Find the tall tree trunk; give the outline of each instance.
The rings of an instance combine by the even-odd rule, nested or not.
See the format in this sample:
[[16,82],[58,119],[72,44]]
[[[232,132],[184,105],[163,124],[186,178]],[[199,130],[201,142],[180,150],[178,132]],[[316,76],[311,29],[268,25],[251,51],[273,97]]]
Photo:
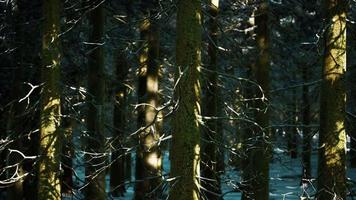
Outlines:
[[40,153],[41,157],[39,163],[38,200],[61,200],[60,173],[59,169],[60,165],[61,141],[61,137],[59,128],[61,119],[60,104],[60,71],[61,55],[59,34],[60,32],[60,0],[45,0],[43,4],[44,24],[43,22],[42,55],[43,63],[41,71],[41,79],[44,84],[42,89],[41,102],[40,127]]
[[[88,58],[88,98],[88,105],[87,122],[88,138],[86,146],[87,151],[86,160],[86,168],[85,172],[86,176],[86,183],[88,183],[85,189],[85,200],[106,200],[105,183],[105,172],[104,168],[106,157],[104,154],[104,145],[105,139],[103,118],[104,112],[103,108],[105,91],[104,88],[104,55],[103,48],[104,26],[104,13],[103,2],[99,1],[91,1],[94,8],[90,13],[89,22],[91,28],[91,32],[89,40],[93,45]],[[96,154],[100,155],[91,155],[91,153]]]
[[[27,128],[28,128],[24,122],[24,117],[26,110],[26,102],[24,101],[20,102],[20,99],[26,95],[22,86],[25,81],[23,60],[24,52],[22,47],[24,40],[23,33],[23,29],[21,25],[24,19],[23,12],[21,8],[20,2],[16,1],[12,1],[10,11],[10,15],[15,35],[12,41],[13,45],[13,49],[16,49],[14,53],[14,59],[13,63],[15,70],[13,74],[13,84],[12,82],[13,87],[10,96],[14,99],[10,110],[10,114],[8,119],[7,130],[7,137],[11,138],[14,142],[10,143],[10,148],[22,152],[24,151],[22,137],[24,137],[25,132]],[[22,162],[23,157],[16,152],[12,152],[10,151],[7,156],[7,165],[13,167],[9,169],[7,178],[21,176],[24,174]],[[17,181],[8,188],[8,199],[11,200],[23,199],[23,179],[14,180]]]
[[356,85],[356,65],[351,65],[353,66],[348,66],[348,79],[347,84],[349,88],[347,96],[347,101],[348,107],[347,112],[348,110],[347,117],[347,127],[346,129],[347,133],[350,137],[350,165],[352,168],[356,168]]
[[124,135],[126,127],[126,101],[127,97],[126,86],[124,85],[125,81],[128,71],[128,64],[125,52],[120,49],[117,57],[116,70],[116,81],[117,87],[115,93],[114,118],[114,129],[115,127],[113,146],[114,148],[111,159],[112,160],[110,176],[110,190],[113,196],[116,197],[123,196],[125,189],[125,173],[130,173],[125,171],[125,154],[126,152],[123,148],[124,141],[125,135]]
[[[265,200],[269,199],[269,163],[271,155],[271,148],[268,141],[270,138],[268,105],[266,101],[269,97],[269,44],[268,19],[268,2],[264,0],[258,6],[257,12],[255,13],[256,33],[256,40],[259,53],[256,65],[253,65],[252,72],[257,82],[263,90],[263,98],[256,100],[255,105],[257,110],[255,114],[255,120],[259,127],[255,127],[253,131],[254,133],[254,143],[248,153],[248,162],[253,169],[245,169],[251,172],[247,174],[251,180],[243,195],[243,199],[251,198],[257,200]],[[257,95],[261,97],[261,94]]]
[[[218,170],[218,163],[219,149],[217,145],[221,145],[219,139],[223,138],[217,134],[222,134],[222,130],[218,130],[218,121],[214,119],[215,120],[208,120],[206,123],[206,127],[203,131],[202,156],[202,177],[207,178],[201,181],[202,186],[206,189],[204,192],[204,197],[209,200],[220,199],[219,195],[221,194],[220,185],[220,173]],[[216,117],[220,114],[218,110],[218,91],[219,93],[218,84],[218,79],[217,72],[218,68],[217,57],[217,41],[218,29],[217,18],[219,6],[219,0],[210,0],[209,11],[210,15],[209,24],[209,37],[208,56],[210,61],[209,65],[208,63],[207,82],[204,87],[205,98],[204,99],[203,116],[212,117]]]
[[[286,116],[290,119],[287,121],[289,121],[288,125],[291,125],[287,128],[288,144],[288,149],[290,157],[293,159],[297,158],[298,153],[297,144],[297,134],[298,136],[297,129],[297,117],[298,113],[297,108],[297,99],[296,90],[294,87],[292,90],[292,96],[291,101],[288,108],[290,111],[289,116]],[[294,75],[294,79],[295,81],[295,77]]]
[[[310,128],[308,127],[310,124],[310,111],[309,90],[309,86],[304,84],[302,87],[302,104],[303,136],[303,144],[302,159],[303,173],[302,182],[307,182],[309,181],[307,180],[311,178],[311,156],[312,146],[311,148],[312,134]],[[308,66],[304,65],[302,71],[303,83],[307,83],[309,81],[308,74]]]
[[[159,63],[157,62],[159,54],[159,28],[158,23],[148,17],[150,16],[145,16],[140,28],[141,39],[143,42],[143,47],[140,56],[140,62],[138,90],[138,100],[139,104],[138,124],[139,128],[149,126],[139,133],[139,144],[136,156],[136,174],[135,197],[136,200],[150,199],[157,199],[161,192],[162,159],[162,155],[159,143],[160,134],[158,118],[159,97],[158,90],[159,68]],[[154,14],[154,6],[158,6],[157,2],[153,1],[154,2],[143,3],[144,10],[151,8],[147,13]]]
[[181,0],[178,2],[177,19],[176,59],[177,69],[175,80],[177,84],[174,93],[175,98],[178,104],[177,110],[174,113],[172,125],[172,143],[170,155],[171,161],[171,176],[176,179],[172,182],[172,186],[170,192],[170,200],[196,200],[200,199],[200,182],[199,180],[200,172],[200,101],[201,91],[199,78],[200,74],[201,54],[201,33],[202,29],[201,24],[201,0]]
[[320,102],[320,120],[319,143],[318,183],[318,188],[317,199],[322,200],[343,199],[346,199],[346,177],[345,162],[346,140],[346,135],[344,129],[345,102],[344,73],[346,69],[346,20],[347,0],[325,0],[326,18],[327,26],[325,38],[325,45],[324,63],[322,73],[322,80]]
[[[72,195],[73,187],[73,178],[72,180],[73,172],[73,168],[72,159],[74,154],[72,138],[73,136],[73,131],[75,123],[75,120],[71,118],[67,117],[66,117],[62,119],[62,124],[63,129],[64,139],[62,150],[62,157],[61,155],[63,173],[62,176],[61,185],[61,189],[62,193],[69,195]],[[65,108],[61,109],[65,111]]]

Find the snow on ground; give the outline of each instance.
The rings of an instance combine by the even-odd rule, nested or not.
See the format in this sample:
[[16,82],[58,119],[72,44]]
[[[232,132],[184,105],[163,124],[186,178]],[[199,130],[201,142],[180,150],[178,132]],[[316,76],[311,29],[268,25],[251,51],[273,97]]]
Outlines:
[[[299,200],[303,193],[312,197],[315,193],[316,185],[316,181],[312,180],[308,187],[302,188],[300,184],[301,183],[302,165],[300,156],[296,159],[291,159],[285,149],[276,147],[274,149],[274,154],[270,164],[270,200]],[[240,181],[240,177],[237,170],[230,168],[226,168],[226,173],[221,176],[223,193],[225,193],[224,200],[238,200],[242,197],[240,192],[232,192],[235,185],[236,189],[236,182]],[[125,197],[115,198],[110,197],[107,199],[120,200],[128,200],[133,198],[133,183],[128,185]],[[312,173],[313,177],[316,177],[317,169],[317,151],[313,149],[312,156]],[[164,167],[164,174],[169,173],[169,167],[168,152],[165,152],[163,165]],[[347,174],[350,180],[356,181],[356,169],[348,169]],[[77,168],[78,175],[83,179],[84,175],[84,168]],[[78,154],[77,160],[73,163],[78,166],[83,158]],[[78,194],[77,198],[63,198],[67,200],[81,199],[83,195]],[[135,163],[132,164],[132,180],[134,180],[134,167]],[[107,184],[109,186],[109,176],[106,176]],[[135,155],[132,153],[132,159],[134,163]],[[81,180],[75,181],[80,185]],[[349,197],[347,198],[351,200],[353,198]]]

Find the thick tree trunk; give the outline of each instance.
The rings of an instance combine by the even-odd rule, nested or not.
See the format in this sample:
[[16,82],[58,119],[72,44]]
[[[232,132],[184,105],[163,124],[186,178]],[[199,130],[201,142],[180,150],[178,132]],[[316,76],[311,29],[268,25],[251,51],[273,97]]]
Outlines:
[[[255,116],[255,121],[258,123],[259,127],[255,127],[253,131],[254,137],[254,141],[252,149],[248,150],[248,164],[252,169],[246,169],[249,177],[250,182],[243,194],[243,199],[268,200],[269,198],[269,163],[271,155],[271,148],[269,142],[270,138],[269,121],[269,115],[267,101],[269,97],[269,43],[268,20],[268,1],[262,1],[258,6],[257,12],[255,13],[256,33],[256,40],[259,53],[256,65],[253,65],[252,71],[253,75],[263,91],[263,98],[256,100],[255,105],[257,109]],[[257,96],[262,96],[259,91]]]
[[[96,7],[91,11],[89,21],[91,28],[91,32],[89,40],[93,44],[88,59],[88,98],[87,96],[88,102],[87,124],[88,136],[86,146],[86,168],[85,172],[86,176],[86,183],[88,183],[85,189],[85,200],[106,200],[105,183],[105,174],[106,156],[101,154],[104,154],[104,145],[105,139],[103,118],[104,112],[103,108],[105,91],[104,88],[104,55],[103,48],[104,26],[104,12],[103,3],[100,1],[91,1],[95,4],[101,4],[99,5],[91,5]],[[93,154],[98,154],[100,155],[91,155]]]
[[201,24],[201,0],[182,0],[178,1],[177,20],[176,61],[177,65],[176,80],[177,84],[174,93],[175,98],[178,104],[177,110],[175,112],[172,120],[172,143],[170,155],[171,161],[171,175],[174,179],[171,184],[170,197],[171,200],[196,200],[200,199],[200,181],[199,179],[200,173],[200,101],[201,91],[199,78],[200,74],[201,54],[201,34],[202,29]]
[[[221,194],[220,185],[220,173],[218,170],[218,158],[220,155],[218,146],[222,142],[218,140],[223,138],[221,136],[222,131],[218,129],[218,120],[207,120],[205,129],[203,129],[202,156],[202,176],[206,179],[201,181],[202,186],[206,189],[203,194],[206,199],[214,200],[215,199],[220,199],[219,195]],[[219,6],[219,0],[211,0],[209,7],[210,18],[209,21],[209,38],[208,55],[210,62],[208,65],[207,82],[203,88],[205,94],[204,99],[203,116],[212,117],[216,117],[220,114],[218,110],[218,91],[219,93],[217,70],[218,72],[217,53],[217,41],[218,29],[217,18]]]
[[318,184],[317,200],[346,199],[346,172],[345,167],[346,136],[344,128],[345,102],[344,73],[346,69],[346,18],[347,0],[325,0],[326,18],[327,26],[325,38],[325,45],[324,63],[322,73],[322,80],[320,102],[320,120],[319,143]]
[[41,157],[39,163],[38,200],[61,200],[60,173],[59,169],[60,165],[61,141],[61,137],[59,128],[61,119],[60,104],[60,69],[61,55],[59,34],[60,32],[60,0],[45,0],[43,4],[44,21],[43,28],[43,36],[42,55],[43,63],[41,71],[41,79],[44,84],[42,89],[41,102],[40,129],[40,153]]
[[[159,106],[158,81],[159,79],[159,63],[157,62],[159,55],[159,27],[157,23],[147,17],[143,21],[140,28],[141,39],[143,42],[143,47],[140,56],[140,61],[138,93],[139,110],[138,119],[138,128],[148,127],[139,133],[139,146],[136,155],[136,172],[135,199],[137,200],[150,199],[157,199],[161,193],[162,155],[159,143],[160,133],[158,128],[160,119],[157,110]],[[153,2],[149,2],[142,5],[147,6],[145,9],[153,8],[158,5]],[[150,9],[151,14],[154,13],[154,9]]]

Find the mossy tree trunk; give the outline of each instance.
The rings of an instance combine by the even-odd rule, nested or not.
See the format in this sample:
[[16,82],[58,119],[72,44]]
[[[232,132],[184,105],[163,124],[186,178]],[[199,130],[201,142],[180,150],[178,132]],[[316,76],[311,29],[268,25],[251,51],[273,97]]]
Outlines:
[[158,111],[159,103],[158,83],[159,79],[159,68],[160,66],[158,62],[159,56],[159,25],[153,18],[156,12],[155,9],[159,8],[158,1],[153,0],[143,3],[142,1],[142,7],[144,14],[144,19],[140,27],[141,38],[143,45],[139,60],[140,64],[138,86],[138,101],[139,105],[138,124],[138,128],[144,127],[148,127],[140,132],[138,138],[139,145],[136,155],[136,172],[135,199],[137,200],[150,199],[158,199],[161,192],[162,160],[162,154],[159,144],[160,132],[159,127],[160,119]]
[[60,33],[60,0],[47,0],[43,2],[43,12],[44,16],[42,46],[42,54],[43,64],[41,68],[41,79],[44,84],[42,89],[41,100],[40,129],[40,152],[38,189],[38,200],[61,200],[60,174],[60,170],[61,137],[59,128],[61,119],[60,104],[60,74],[61,52],[59,35]]
[[171,184],[170,196],[169,200],[196,200],[200,199],[200,182],[199,180],[200,172],[200,105],[201,91],[199,78],[200,74],[202,33],[201,20],[201,0],[181,0],[178,2],[177,19],[176,58],[177,69],[175,79],[177,84],[174,92],[174,96],[178,106],[174,114],[172,124],[172,143],[170,155],[171,161],[171,175],[174,179]]
[[325,34],[325,42],[324,63],[322,73],[322,80],[320,102],[320,120],[319,143],[318,183],[318,188],[317,199],[323,200],[342,199],[346,199],[346,171],[345,162],[346,140],[346,136],[344,128],[345,106],[345,96],[344,75],[346,68],[346,20],[347,0],[325,0],[326,21],[327,28]]
[[270,137],[268,102],[267,101],[269,97],[269,86],[270,82],[269,77],[269,43],[268,20],[268,2],[265,0],[258,5],[258,9],[255,13],[256,33],[256,39],[258,50],[258,54],[256,64],[252,68],[252,73],[258,83],[262,89],[263,95],[259,91],[257,95],[262,98],[255,101],[255,106],[256,110],[255,114],[255,120],[259,127],[255,126],[253,130],[254,144],[253,142],[251,149],[247,151],[249,157],[247,162],[251,169],[246,169],[250,180],[243,194],[243,199],[265,200],[269,199],[269,163],[271,155],[271,148],[269,143]]
[[106,200],[105,181],[105,173],[106,157],[104,154],[104,145],[105,139],[103,118],[104,112],[103,108],[105,91],[104,78],[104,54],[103,50],[104,24],[104,13],[103,2],[99,1],[92,1],[94,8],[91,12],[89,18],[89,23],[91,27],[91,32],[89,41],[93,44],[88,57],[88,97],[87,95],[88,104],[87,119],[86,119],[88,135],[86,146],[86,167],[85,171],[86,177],[86,183],[88,183],[85,189],[85,200]]
[[[220,173],[218,170],[218,158],[220,155],[218,146],[222,142],[218,140],[221,139],[222,130],[218,130],[218,121],[215,119],[206,121],[206,126],[203,130],[202,153],[202,162],[201,166],[202,170],[202,177],[207,178],[201,181],[202,186],[207,190],[204,193],[204,198],[213,200],[216,199],[220,199],[219,194],[221,193],[220,186]],[[203,88],[204,90],[204,100],[203,102],[204,106],[202,112],[203,116],[212,117],[218,117],[219,113],[218,108],[219,110],[218,94],[219,90],[218,85],[218,78],[217,47],[218,25],[217,19],[218,15],[219,4],[219,0],[211,0],[209,3],[209,11],[210,15],[209,24],[209,36],[208,57],[209,61],[206,82]]]

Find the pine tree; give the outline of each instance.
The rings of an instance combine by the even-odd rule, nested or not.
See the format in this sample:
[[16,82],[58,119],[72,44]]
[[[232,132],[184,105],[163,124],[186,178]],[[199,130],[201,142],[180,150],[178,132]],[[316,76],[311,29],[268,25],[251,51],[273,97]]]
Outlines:
[[[206,82],[203,88],[204,90],[204,95],[203,108],[202,110],[203,116],[212,117],[218,117],[220,113],[218,110],[219,102],[218,74],[218,62],[217,51],[218,23],[217,21],[219,5],[219,0],[211,0],[209,4],[209,36],[208,57],[209,61]],[[214,199],[219,199],[220,189],[220,173],[218,170],[218,157],[220,156],[218,147],[222,132],[218,128],[218,121],[214,119],[212,120],[207,120],[206,126],[203,130],[202,155],[202,177],[207,178],[200,183],[207,190],[204,193],[205,198],[213,200]]]
[[157,199],[160,192],[162,169],[162,155],[159,144],[160,133],[159,126],[159,117],[158,113],[159,101],[158,85],[159,73],[159,65],[158,61],[159,57],[159,24],[152,18],[157,14],[156,10],[158,6],[158,1],[153,0],[153,1],[142,2],[142,8],[145,16],[140,27],[141,40],[143,41],[143,46],[139,60],[140,64],[138,86],[138,101],[139,105],[138,124],[139,128],[148,126],[144,130],[139,133],[139,146],[136,155],[136,173],[135,198],[136,200],[149,199]]
[[319,143],[318,183],[318,191],[317,198],[323,200],[342,199],[346,199],[346,177],[345,162],[346,140],[346,136],[344,128],[345,102],[344,74],[346,69],[346,20],[347,0],[325,0],[326,23],[324,61],[322,73],[322,79],[320,101],[320,120]]
[[200,74],[201,50],[201,33],[202,29],[201,24],[201,0],[179,0],[177,7],[177,18],[176,59],[177,68],[175,81],[177,85],[175,86],[174,96],[178,105],[173,117],[172,128],[172,143],[170,155],[171,161],[171,176],[174,178],[170,192],[170,200],[196,200],[200,199],[200,183],[199,179],[200,169],[200,106],[201,90],[199,78]]
[[269,199],[269,163],[271,155],[271,148],[268,140],[270,139],[269,120],[269,114],[267,102],[269,95],[269,86],[270,82],[269,77],[269,43],[268,20],[268,2],[264,0],[259,4],[256,13],[255,11],[256,35],[256,39],[258,50],[258,54],[256,64],[253,64],[251,69],[252,75],[260,86],[262,91],[257,92],[257,96],[262,97],[254,102],[256,110],[254,114],[255,120],[258,125],[253,128],[253,140],[254,142],[251,147],[245,147],[244,149],[250,148],[247,153],[248,156],[247,161],[244,165],[249,167],[245,169],[246,171],[244,176],[245,180],[249,180],[248,185],[244,191],[242,199],[248,199],[265,200]]
[[114,118],[114,139],[113,143],[114,151],[111,158],[112,162],[110,170],[110,186],[112,195],[115,197],[123,196],[124,192],[126,191],[124,181],[125,183],[125,173],[131,173],[126,171],[125,170],[125,154],[126,152],[123,148],[124,141],[125,136],[126,122],[126,101],[127,95],[125,83],[125,79],[128,71],[128,64],[125,52],[122,50],[120,50],[117,56],[116,71],[116,83],[117,85],[115,93]]
[[93,44],[88,57],[88,111],[86,120],[88,135],[86,146],[86,168],[85,172],[86,176],[86,181],[88,184],[85,189],[85,200],[106,200],[105,183],[105,171],[104,169],[106,157],[104,154],[104,144],[105,140],[104,129],[104,121],[103,123],[104,112],[103,108],[105,91],[104,88],[104,54],[103,50],[104,24],[104,13],[103,2],[99,1],[91,1],[93,8],[91,11],[89,18],[89,23],[91,27],[91,32],[89,41]]
[[44,14],[42,45],[42,54],[43,64],[41,68],[41,79],[44,84],[42,89],[41,100],[40,129],[40,153],[41,157],[39,163],[38,197],[39,200],[61,200],[60,175],[60,170],[61,137],[59,128],[61,119],[60,104],[60,71],[61,55],[60,40],[59,36],[60,32],[60,0],[47,0],[43,2],[43,16]]

